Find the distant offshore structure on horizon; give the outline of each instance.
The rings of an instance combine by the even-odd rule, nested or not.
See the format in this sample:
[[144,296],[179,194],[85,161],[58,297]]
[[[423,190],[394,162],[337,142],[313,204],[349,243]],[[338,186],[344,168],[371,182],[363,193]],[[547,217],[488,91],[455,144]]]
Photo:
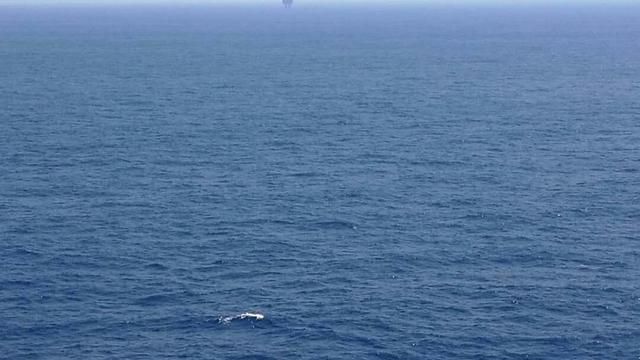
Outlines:
[[293,3],[293,0],[282,0],[284,6],[287,8],[291,7]]

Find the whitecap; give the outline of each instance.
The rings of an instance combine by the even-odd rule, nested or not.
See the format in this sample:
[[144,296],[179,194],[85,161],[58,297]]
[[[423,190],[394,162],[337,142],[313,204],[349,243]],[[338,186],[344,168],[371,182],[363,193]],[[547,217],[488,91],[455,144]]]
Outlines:
[[262,314],[258,312],[246,312],[234,316],[220,317],[219,319],[219,323],[229,323],[236,320],[253,320],[257,321],[264,320],[265,316]]

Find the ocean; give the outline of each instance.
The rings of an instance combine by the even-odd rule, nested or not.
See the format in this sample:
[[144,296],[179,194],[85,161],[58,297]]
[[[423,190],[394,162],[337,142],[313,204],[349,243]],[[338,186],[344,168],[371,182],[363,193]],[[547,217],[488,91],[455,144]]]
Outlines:
[[290,9],[274,4],[222,6],[0,6],[0,358],[5,359],[564,359],[640,359],[640,5],[309,5],[297,0]]

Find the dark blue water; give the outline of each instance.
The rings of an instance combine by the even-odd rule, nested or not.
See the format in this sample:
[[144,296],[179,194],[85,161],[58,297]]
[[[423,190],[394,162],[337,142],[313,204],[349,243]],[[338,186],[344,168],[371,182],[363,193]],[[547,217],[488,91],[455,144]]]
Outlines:
[[[569,8],[303,7],[280,9],[278,1],[273,8],[174,7],[0,8],[0,359],[639,359],[640,351],[640,7]],[[266,319],[238,318],[219,321],[249,311],[260,311]]]

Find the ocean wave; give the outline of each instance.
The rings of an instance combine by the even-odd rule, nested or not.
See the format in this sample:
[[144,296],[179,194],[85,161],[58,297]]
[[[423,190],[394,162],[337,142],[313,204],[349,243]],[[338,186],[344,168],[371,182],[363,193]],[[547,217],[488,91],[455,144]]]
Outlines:
[[218,318],[218,323],[223,324],[229,324],[235,321],[260,321],[265,320],[265,315],[259,312],[245,312],[240,314],[232,316],[222,316]]

